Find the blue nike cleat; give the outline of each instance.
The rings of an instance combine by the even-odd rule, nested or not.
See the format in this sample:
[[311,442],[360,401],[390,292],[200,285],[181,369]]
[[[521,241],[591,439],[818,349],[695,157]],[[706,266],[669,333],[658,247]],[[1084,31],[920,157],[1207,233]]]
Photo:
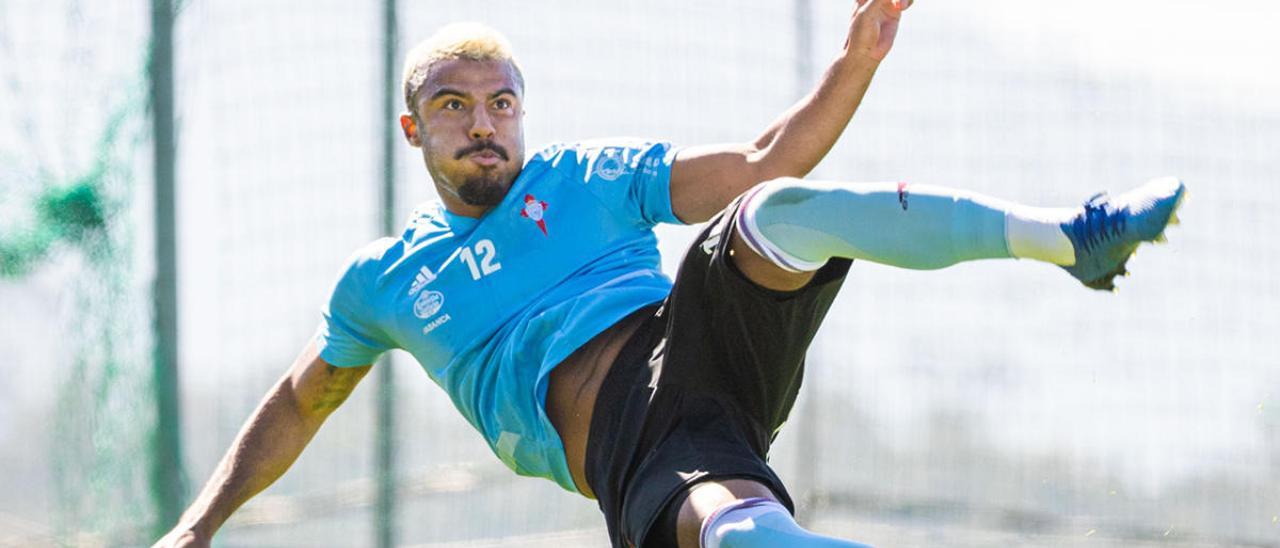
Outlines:
[[1186,194],[1184,184],[1174,176],[1152,180],[1139,187],[1113,198],[1104,192],[1094,196],[1085,203],[1082,212],[1071,221],[1060,225],[1073,245],[1076,261],[1074,265],[1062,267],[1088,287],[1101,290],[1115,290],[1114,279],[1117,275],[1128,275],[1125,264],[1142,242],[1165,242],[1164,232],[1167,226],[1179,224],[1177,211]]

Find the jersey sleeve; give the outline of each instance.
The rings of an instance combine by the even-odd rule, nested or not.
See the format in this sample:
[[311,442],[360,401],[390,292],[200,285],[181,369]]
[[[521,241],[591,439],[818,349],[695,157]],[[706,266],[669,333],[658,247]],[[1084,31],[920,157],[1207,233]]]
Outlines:
[[670,188],[671,169],[677,150],[670,143],[645,141],[636,139],[617,139],[584,142],[553,150],[556,169],[570,171],[574,179],[582,183],[617,212],[642,225],[651,226],[661,223],[682,223],[672,211]]
[[373,363],[384,352],[392,348],[392,344],[377,325],[372,300],[368,297],[373,281],[370,270],[377,267],[375,251],[378,241],[357,251],[348,261],[346,267],[335,283],[328,299],[322,309],[322,319],[316,337],[321,359],[334,366],[343,367],[363,366]]

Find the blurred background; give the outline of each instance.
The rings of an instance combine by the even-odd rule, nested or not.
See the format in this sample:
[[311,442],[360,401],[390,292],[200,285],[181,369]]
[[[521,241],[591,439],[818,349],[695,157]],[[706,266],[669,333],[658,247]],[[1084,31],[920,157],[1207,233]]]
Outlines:
[[[385,1],[180,0],[169,25],[152,23],[157,0],[0,0],[0,546],[121,546],[149,544],[203,484],[247,416],[314,331],[328,289],[351,250],[401,224],[416,203],[435,197],[421,160],[388,126],[387,94],[398,111],[399,64],[408,48],[447,22],[478,19],[508,33],[526,74],[527,144],[626,135],[691,144],[749,140],[810,88],[842,44],[854,1],[813,0],[399,2],[390,20]],[[1280,6],[1261,0],[1211,4],[1187,0],[919,3],[906,14],[894,49],[849,129],[813,178],[953,185],[1036,205],[1074,206],[1101,189],[1119,192],[1157,175],[1179,174],[1192,191],[1168,246],[1142,248],[1116,295],[1088,291],[1053,266],[1013,261],[969,263],[938,272],[914,272],[858,263],[812,349],[805,388],[771,460],[799,503],[799,519],[809,527],[883,546],[1280,546],[1280,220],[1280,54]],[[286,477],[243,508],[220,532],[217,546],[605,546],[608,540],[593,502],[507,471],[409,356],[396,353],[336,412]],[[663,227],[661,244],[670,274],[696,229]]]

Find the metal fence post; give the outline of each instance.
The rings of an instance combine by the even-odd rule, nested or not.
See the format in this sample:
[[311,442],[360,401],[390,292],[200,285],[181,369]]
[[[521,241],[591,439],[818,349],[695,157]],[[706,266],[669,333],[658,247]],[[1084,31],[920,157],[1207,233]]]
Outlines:
[[[396,521],[396,476],[395,397],[394,370],[391,355],[386,354],[378,368],[378,395],[376,437],[376,468],[377,494],[375,510],[376,547],[389,548],[395,544]],[[383,38],[382,59],[382,170],[381,235],[393,234],[395,229],[395,132],[399,129],[394,122],[396,111],[396,91],[398,81],[395,63],[397,40],[396,0],[383,0],[382,33]]]
[[154,344],[153,367],[153,386],[156,409],[156,424],[150,440],[150,488],[152,503],[156,511],[153,532],[157,538],[179,519],[183,506],[185,491],[181,446],[177,351],[178,327],[175,200],[176,154],[174,123],[173,32],[174,12],[173,0],[152,0],[150,53],[148,66],[149,96],[153,124],[154,214],[156,275],[153,288],[154,305],[153,328]]

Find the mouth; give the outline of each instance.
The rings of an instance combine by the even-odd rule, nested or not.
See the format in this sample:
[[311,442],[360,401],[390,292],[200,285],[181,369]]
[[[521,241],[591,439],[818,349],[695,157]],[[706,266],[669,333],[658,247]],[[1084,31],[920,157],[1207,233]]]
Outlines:
[[458,151],[455,155],[455,159],[459,160],[466,158],[478,166],[487,168],[496,166],[502,162],[505,162],[508,158],[506,151],[499,145],[491,141],[485,140],[475,142],[468,146]]
[[490,150],[482,150],[468,155],[468,157],[472,162],[485,167],[490,167],[495,166],[501,162],[502,158],[496,153]]

